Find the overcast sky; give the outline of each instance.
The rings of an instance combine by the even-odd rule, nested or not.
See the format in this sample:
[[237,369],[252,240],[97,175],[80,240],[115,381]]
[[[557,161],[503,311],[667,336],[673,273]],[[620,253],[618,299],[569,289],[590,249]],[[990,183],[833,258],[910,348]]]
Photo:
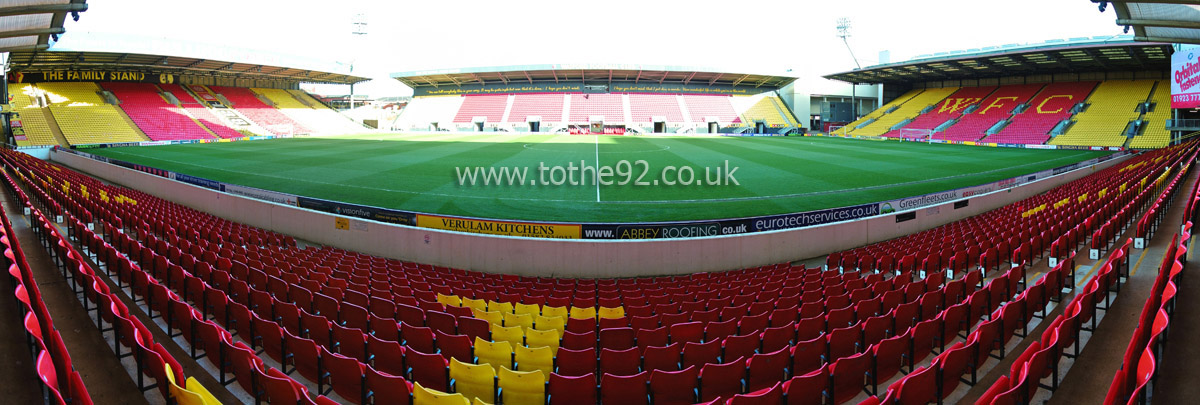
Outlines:
[[[928,0],[906,1],[864,0],[740,0],[715,3],[653,0],[612,0],[601,2],[550,0],[514,1],[258,0],[185,2],[156,0],[111,0],[91,2],[79,22],[68,22],[61,45],[69,48],[73,37],[97,33],[136,34],[168,39],[271,51],[355,64],[355,74],[383,78],[393,72],[442,68],[551,63],[617,63],[714,67],[732,72],[789,73],[817,87],[820,75],[853,69],[855,65],[835,31],[838,17],[850,17],[852,28],[849,43],[862,66],[877,64],[879,51],[889,50],[894,63],[920,54],[1076,37],[1120,35],[1111,7],[1102,14],[1090,0]],[[357,13],[366,13],[368,36],[354,39],[351,21]],[[374,85],[363,86],[368,93],[395,93],[398,86]]]

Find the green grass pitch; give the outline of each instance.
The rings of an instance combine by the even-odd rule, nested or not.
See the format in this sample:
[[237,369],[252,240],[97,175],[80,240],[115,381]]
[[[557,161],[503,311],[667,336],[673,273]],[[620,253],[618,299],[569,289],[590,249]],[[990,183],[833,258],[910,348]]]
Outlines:
[[[126,161],[229,183],[337,201],[418,212],[500,219],[573,222],[640,222],[732,218],[798,212],[876,202],[987,183],[1096,157],[1110,152],[993,148],[957,145],[886,142],[814,137],[657,137],[570,135],[479,135],[428,133],[299,138],[243,142],[95,149],[88,152]],[[613,168],[612,185],[598,185],[589,178],[579,185],[527,184],[540,181],[538,166],[569,165]],[[460,185],[456,167],[474,167],[527,168],[526,185],[507,185]],[[666,166],[690,167],[701,185],[665,185],[665,181],[686,181],[680,170],[661,174]],[[718,166],[723,171],[727,161],[738,184],[709,185]],[[567,172],[554,173],[548,170],[540,176],[547,181],[562,180]],[[633,184],[644,171],[644,185]]]

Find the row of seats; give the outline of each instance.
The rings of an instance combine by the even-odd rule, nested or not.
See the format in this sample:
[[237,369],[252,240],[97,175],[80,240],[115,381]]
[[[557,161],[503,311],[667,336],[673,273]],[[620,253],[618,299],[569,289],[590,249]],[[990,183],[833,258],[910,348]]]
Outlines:
[[1190,232],[1196,216],[1196,207],[1200,197],[1199,182],[1188,192],[1181,233],[1174,235],[1157,273],[1154,284],[1139,316],[1138,325],[1127,346],[1120,368],[1115,375],[1106,396],[1105,403],[1148,403],[1153,390],[1151,384],[1158,371],[1157,365],[1166,342],[1165,335],[1176,307],[1175,300],[1191,240]]
[[342,134],[363,132],[365,128],[317,101],[301,90],[293,90],[258,88],[252,88],[253,91],[270,100],[278,110],[299,123],[315,132],[323,134]]
[[898,105],[894,111],[880,116],[874,121],[860,127],[853,127],[849,134],[857,136],[883,136],[891,132],[891,128],[905,120],[915,118],[919,115],[921,111],[936,104],[960,89],[956,87],[947,87],[945,88],[937,88],[925,89],[916,94],[902,104]]
[[1100,83],[1089,98],[1087,109],[1075,116],[1075,123],[1062,135],[1057,136],[1049,143],[1057,145],[1122,146],[1127,139],[1124,132],[1128,123],[1138,118],[1140,114],[1138,107],[1147,100],[1155,82],[1151,80],[1109,80]]
[[1160,361],[1166,341],[1166,334],[1176,307],[1175,301],[1191,235],[1190,234],[1191,222],[1184,225],[1183,233],[1175,236],[1157,276],[1154,285],[1139,317],[1139,322],[1122,360],[1122,365],[1114,377],[1105,399],[1105,403],[1148,403],[1153,390],[1153,382],[1158,373],[1157,363]]
[[101,144],[119,142],[138,142],[148,140],[130,124],[116,106],[109,104],[99,95],[100,89],[95,83],[79,82],[38,83],[37,88],[44,92],[50,103],[49,107],[65,138],[71,145],[92,144]]
[[404,128],[426,128],[429,123],[437,122],[442,128],[449,128],[449,123],[470,124],[477,117],[486,117],[487,123],[524,123],[532,116],[541,117],[542,123],[587,123],[592,116],[603,116],[607,122],[651,123],[655,117],[662,117],[668,123],[703,122],[707,118],[714,118],[723,124],[741,124],[761,120],[770,126],[794,126],[798,123],[780,99],[773,94],[743,97],[700,95],[652,94],[633,93],[618,94],[546,93],[532,94],[469,95],[458,97],[419,97],[413,100],[397,121]]
[[[1108,310],[1110,302],[1110,292],[1120,289],[1121,277],[1128,277],[1130,242],[1126,242],[1121,248],[1114,250],[1109,258],[1094,265],[1100,267],[1086,283],[1084,289],[1068,304],[1064,313],[1051,321],[1040,337],[1027,347],[1011,364],[1009,374],[1001,376],[978,400],[977,404],[999,404],[1032,403],[1036,392],[1042,388],[1056,391],[1061,371],[1058,364],[1061,357],[1078,357],[1082,346],[1081,335],[1083,331],[1094,332],[1097,326],[1097,310]],[[1047,377],[1051,378],[1049,386],[1040,382]],[[1073,347],[1073,353],[1067,353],[1067,347]],[[1091,326],[1085,326],[1090,320]]]
[[1049,132],[1062,121],[1071,117],[1074,105],[1084,102],[1098,83],[1090,80],[1081,82],[1059,82],[1047,84],[1029,103],[1027,109],[1021,113],[1013,115],[1008,124],[997,133],[984,139],[982,142],[1036,144],[1044,144],[1050,137]]
[[[1053,257],[1062,260],[1065,248],[1078,246],[1102,227],[1104,220],[1131,201],[1151,198],[1139,188],[1142,180],[1159,174],[1172,160],[1161,158],[1165,156],[1182,159],[1179,147],[1136,156],[1128,162],[1100,171],[1099,175],[1085,177],[1037,196],[970,218],[906,236],[829,255],[826,261],[827,268],[891,271],[937,270],[950,269],[959,272],[975,267],[996,268],[1003,262],[1015,263],[1036,259],[1049,246]],[[1111,238],[1097,238],[1096,242],[1108,242]],[[1122,215],[1133,215],[1130,210]]]
[[227,125],[203,104],[199,102],[195,97],[180,85],[176,84],[160,84],[159,87],[171,94],[180,102],[180,106],[190,114],[203,125],[219,137],[225,139],[231,139],[245,136]]
[[188,115],[178,106],[168,103],[160,94],[161,90],[151,83],[104,83],[100,85],[112,93],[121,102],[120,106],[134,123],[153,141],[185,140],[196,139],[212,139],[214,135]]
[[[6,170],[4,176],[6,190],[29,211],[34,233],[49,250],[50,256],[62,269],[77,297],[82,297],[82,305],[90,312],[94,310],[97,326],[101,332],[112,331],[113,345],[119,357],[133,356],[137,365],[138,385],[143,392],[157,387],[164,399],[172,398],[181,405],[212,405],[221,403],[193,377],[184,378],[181,366],[163,345],[154,341],[153,336],[136,317],[132,316],[118,296],[112,293],[86,260],[86,255],[73,247],[70,240],[44,215],[35,202],[40,202],[43,207],[52,201],[38,186],[30,185],[37,199],[30,199]],[[91,399],[78,373],[72,367],[70,357],[41,300],[36,284],[32,282],[32,274],[24,263],[24,255],[18,246],[7,216],[3,216],[5,236],[0,241],[10,246],[6,256],[15,262],[10,265],[10,277],[19,284],[17,297],[26,306],[25,315],[27,332],[35,324],[41,324],[43,329],[30,337],[43,349],[37,360],[37,367],[43,382],[49,389],[51,403],[66,404],[92,404]],[[70,217],[75,229],[87,230],[77,218]],[[154,377],[155,383],[147,384],[141,376]],[[45,341],[54,342],[50,348],[45,348]],[[121,345],[130,351],[122,354]]]
[[1145,113],[1143,119],[1146,123],[1146,127],[1143,132],[1132,139],[1129,144],[1130,148],[1140,149],[1159,148],[1167,146],[1170,142],[1170,132],[1166,130],[1166,121],[1172,118],[1170,87],[1170,81],[1163,80],[1157,82],[1151,97],[1152,110]]
[[[828,343],[824,340],[822,340],[823,343],[821,344],[825,344]],[[927,302],[933,302],[928,300],[928,299],[924,300]],[[138,206],[140,206],[143,204],[138,204]],[[111,234],[115,234],[117,233],[113,233]],[[341,312],[340,309],[339,312]],[[282,356],[282,355],[283,354],[279,355]],[[519,366],[518,367],[519,369]]]
[[9,283],[15,288],[11,293],[17,308],[24,321],[22,326],[26,336],[27,347],[33,355],[33,362],[41,384],[43,394],[51,404],[64,404],[70,401],[85,404],[91,403],[90,396],[79,375],[73,368],[70,356],[42,298],[42,295],[10,223],[7,213],[0,212],[0,219],[3,223],[0,233],[0,244],[4,249],[4,256],[0,261],[8,269]]
[[[974,106],[995,90],[997,86],[984,86],[980,87],[965,87],[959,89],[935,105],[929,112],[920,115],[902,128],[908,129],[916,129],[933,130],[950,120],[960,118],[968,107]],[[883,136],[892,137],[899,137],[901,131],[897,129],[888,132]],[[945,139],[941,133],[934,133],[934,139]]]
[[275,108],[268,105],[259,100],[255,92],[248,88],[213,86],[209,86],[212,91],[223,96],[231,103],[230,107],[235,109],[247,118],[261,126],[265,129],[277,135],[293,134],[313,133],[310,129],[292,119]]
[[[136,205],[133,205],[139,207],[141,206],[148,205],[150,204],[140,204]],[[828,345],[829,341],[827,340],[823,343]],[[828,318],[827,318],[822,321],[827,322],[828,322]],[[292,300],[292,298],[288,297],[287,300]],[[274,308],[274,304],[272,304],[272,308]],[[338,310],[338,312],[341,312],[341,310]],[[143,200],[141,199],[139,198],[139,200]],[[827,326],[829,325],[827,324],[826,324]],[[597,283],[596,285],[598,285]],[[262,308],[261,306],[260,308]],[[348,306],[347,308],[349,308]],[[272,315],[274,315],[273,313]],[[577,283],[576,284],[577,286]]]
[[[149,204],[139,204],[134,207],[141,207]],[[142,200],[139,196],[139,200],[145,201],[146,200]],[[288,299],[291,299],[291,297],[288,297]],[[823,321],[826,321],[827,323],[827,319]],[[828,344],[828,342],[824,342],[827,344]],[[337,311],[340,312],[341,312],[341,310]],[[262,306],[259,307],[262,308]],[[348,308],[350,307],[345,307]],[[272,307],[274,307],[273,305]]]
[[[16,146],[36,146],[57,145],[58,143],[53,134],[45,117],[43,109],[34,99],[38,96],[36,88],[31,84],[9,83],[8,88],[8,93],[12,99],[11,103],[14,111],[18,115],[12,118],[10,123],[13,129]],[[23,135],[18,135],[16,129],[21,128]]]
[[977,104],[978,108],[971,113],[962,115],[959,121],[949,127],[943,132],[938,134],[938,138],[956,141],[978,141],[986,136],[986,131],[1002,120],[1009,118],[1016,107],[1027,102],[1042,89],[1043,84],[1025,84],[1023,85],[1010,85],[1000,86],[982,101]]

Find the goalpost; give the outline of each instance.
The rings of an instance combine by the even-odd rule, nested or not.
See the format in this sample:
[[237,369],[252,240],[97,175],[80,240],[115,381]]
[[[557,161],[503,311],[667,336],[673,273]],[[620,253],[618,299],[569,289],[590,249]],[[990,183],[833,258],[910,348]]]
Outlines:
[[923,142],[931,143],[933,133],[932,129],[902,128],[900,128],[900,142],[908,141]]

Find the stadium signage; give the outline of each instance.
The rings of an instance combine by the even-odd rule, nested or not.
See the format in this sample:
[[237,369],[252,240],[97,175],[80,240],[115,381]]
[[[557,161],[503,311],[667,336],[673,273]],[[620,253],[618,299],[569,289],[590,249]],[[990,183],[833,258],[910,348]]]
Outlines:
[[527,223],[448,217],[421,214],[416,214],[416,226],[421,227],[463,232],[498,235],[543,238],[576,239],[581,238],[581,226],[576,224],[538,223]]
[[1184,51],[1177,51],[1172,56],[1171,92],[1172,98],[1170,107],[1176,109],[1195,108],[1200,107],[1200,72],[1200,63],[1197,59],[1198,47]]
[[15,83],[65,82],[132,82],[155,83],[174,83],[175,79],[172,74],[156,74],[143,72],[131,71],[83,70],[53,70],[55,71],[32,72],[27,73],[21,72],[14,72],[9,74],[9,81]]
[[415,214],[410,212],[386,209],[338,202],[320,199],[297,196],[287,196],[295,199],[295,205],[301,208],[347,216],[373,220],[386,223],[414,226],[416,225]]
[[786,229],[820,225],[863,218],[874,216],[879,214],[880,205],[873,203],[854,206],[829,209],[800,213],[761,217],[752,219],[753,228],[756,232]]

